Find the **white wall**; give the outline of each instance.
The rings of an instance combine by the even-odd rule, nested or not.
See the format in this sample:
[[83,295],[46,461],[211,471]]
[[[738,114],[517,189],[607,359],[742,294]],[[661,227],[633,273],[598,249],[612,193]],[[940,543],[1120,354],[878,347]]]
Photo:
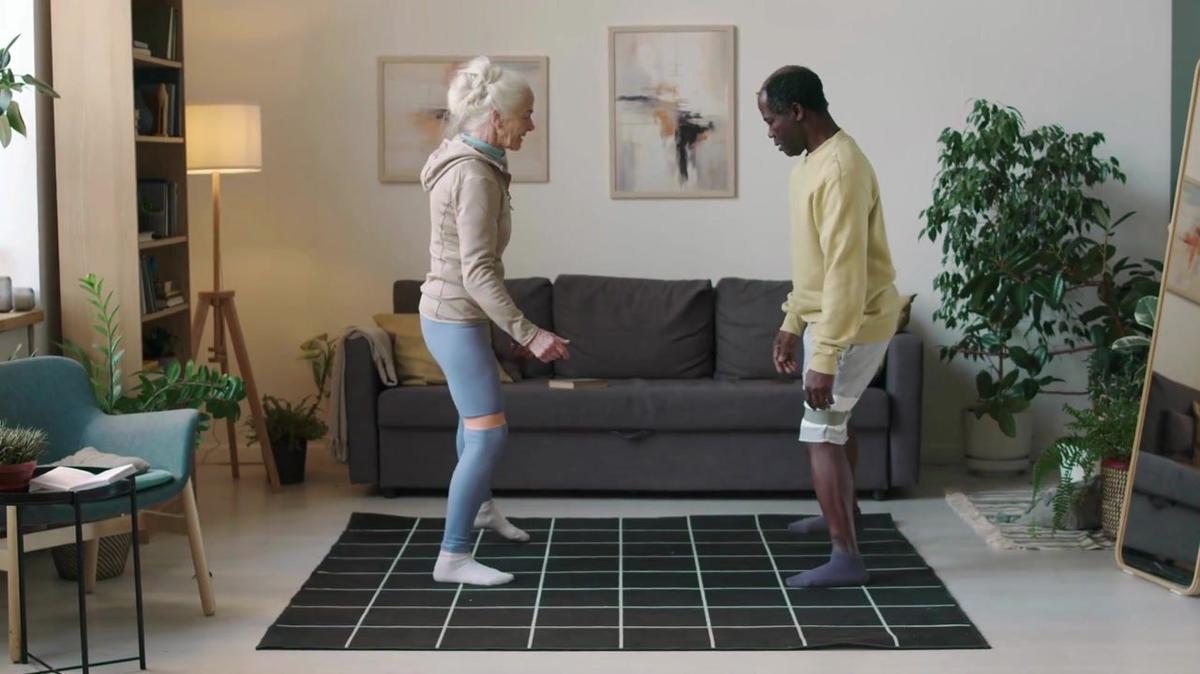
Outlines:
[[[39,231],[39,215],[46,206],[39,199],[39,171],[44,170],[38,154],[42,109],[46,106],[45,99],[28,88],[13,99],[19,103],[28,130],[25,137],[15,134],[8,148],[0,149],[0,276],[11,276],[14,287],[33,287],[39,307],[46,307],[43,295],[46,261],[39,252],[45,235]],[[37,45],[35,0],[3,0],[0,5],[0,48],[18,34],[22,35],[12,49],[10,66],[18,76],[28,73],[39,73],[35,57]],[[26,332],[24,328],[0,334],[0,361],[7,359],[19,345],[22,355],[28,355],[31,346],[27,343]],[[41,353],[47,352],[48,342],[46,324],[35,327],[34,348]]]
[[[1124,0],[903,1],[899,0],[623,0],[610,2],[307,0],[191,0],[185,4],[188,93],[191,102],[248,101],[263,105],[264,172],[224,180],[223,230],[225,282],[236,290],[261,389],[298,398],[308,386],[304,369],[294,359],[298,342],[317,331],[337,332],[390,307],[390,281],[421,276],[426,268],[426,198],[416,185],[379,184],[376,175],[376,57],[383,55],[478,53],[547,55],[550,59],[551,182],[514,187],[516,237],[505,260],[511,276],[583,273],[671,278],[788,277],[785,181],[791,161],[774,150],[756,113],[754,93],[765,76],[781,64],[804,63],[822,75],[837,120],[858,140],[878,170],[901,291],[918,292],[913,328],[929,341],[926,396],[927,459],[955,460],[961,455],[957,411],[972,395],[972,369],[938,363],[935,346],[947,337],[929,318],[937,304],[930,282],[940,266],[940,251],[917,240],[919,211],[928,205],[940,131],[948,125],[961,126],[973,97],[986,97],[1020,108],[1030,124],[1061,123],[1071,130],[1103,130],[1131,180],[1104,192],[1116,212],[1139,211],[1125,239],[1127,253],[1161,257],[1169,208],[1170,3],[1166,0],[1131,3]],[[734,24],[738,30],[739,198],[725,200],[615,201],[608,198],[606,26],[638,24]],[[208,183],[191,182],[194,287],[209,286]],[[1038,407],[1044,435],[1053,433],[1062,399],[1047,398]]]

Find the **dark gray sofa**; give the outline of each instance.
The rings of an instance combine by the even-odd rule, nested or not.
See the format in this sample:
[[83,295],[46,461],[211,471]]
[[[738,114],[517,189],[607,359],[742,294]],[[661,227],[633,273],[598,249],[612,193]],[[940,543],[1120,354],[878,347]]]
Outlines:
[[[510,431],[508,451],[493,481],[499,490],[578,490],[655,492],[812,490],[808,459],[797,440],[804,392],[799,376],[783,378],[774,372],[769,353],[781,318],[780,307],[791,284],[784,282],[724,279],[714,287],[710,281],[663,281],[586,276],[560,276],[553,284],[542,277],[507,281],[513,299],[532,321],[571,340],[572,359],[551,364],[512,360],[506,337],[493,325],[498,360],[521,381],[504,385]],[[454,437],[458,419],[445,386],[385,387],[377,376],[365,339],[346,342],[346,395],[350,476],[353,482],[375,484],[387,492],[409,489],[445,489],[455,462]],[[919,476],[923,346],[917,336],[903,332],[892,339],[884,370],[862,397],[851,423],[860,440],[857,486],[882,498],[890,489],[916,485]],[[397,281],[393,292],[395,313],[415,313],[419,296],[419,281]],[[548,377],[605,377],[608,387],[567,391],[549,389]]]

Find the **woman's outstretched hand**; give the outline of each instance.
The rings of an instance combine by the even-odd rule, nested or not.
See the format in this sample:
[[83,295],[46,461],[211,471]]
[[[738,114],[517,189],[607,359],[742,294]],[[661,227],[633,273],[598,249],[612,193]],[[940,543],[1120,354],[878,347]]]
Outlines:
[[541,361],[547,363],[560,359],[568,360],[570,356],[568,349],[569,341],[547,330],[539,329],[535,336],[525,348]]

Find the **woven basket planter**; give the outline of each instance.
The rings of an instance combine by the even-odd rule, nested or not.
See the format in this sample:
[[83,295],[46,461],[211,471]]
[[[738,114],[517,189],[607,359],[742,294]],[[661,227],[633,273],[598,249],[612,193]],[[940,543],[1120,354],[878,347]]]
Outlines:
[[1122,459],[1105,459],[1101,466],[1102,498],[1102,527],[1105,534],[1115,540],[1119,531],[1127,482],[1129,473],[1129,461]]
[[[123,574],[132,544],[132,534],[120,534],[100,538],[97,571],[97,581],[117,577]],[[56,547],[51,550],[53,560],[60,579],[75,581],[79,573],[75,547],[74,543]]]

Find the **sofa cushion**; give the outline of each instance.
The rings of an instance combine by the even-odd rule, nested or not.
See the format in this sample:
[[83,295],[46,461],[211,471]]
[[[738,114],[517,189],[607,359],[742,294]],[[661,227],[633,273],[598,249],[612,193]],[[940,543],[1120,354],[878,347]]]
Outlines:
[[714,365],[714,294],[710,280],[671,281],[571,275],[562,275],[554,282],[553,311],[556,332],[571,341],[571,359],[555,361],[555,374],[560,377],[639,378],[655,379],[711,377]]
[[[571,390],[552,390],[544,380],[528,380],[503,387],[508,421],[511,430],[570,431],[650,431],[673,432],[706,431],[798,432],[803,398],[802,383],[793,381],[643,380],[639,379],[610,380],[608,387]],[[457,426],[457,415],[446,387],[396,387],[382,392],[379,403],[379,424],[384,427],[449,429]],[[858,430],[887,429],[889,420],[889,397],[880,389],[867,389],[857,407],[851,423]]]
[[417,313],[421,296],[420,292],[421,280],[398,280],[393,283],[393,312],[398,314]]
[[[772,348],[775,337],[783,320],[782,306],[791,288],[791,282],[727,278],[719,281],[716,287],[715,333],[716,337],[715,377],[722,379],[769,379],[786,377],[803,378],[803,372],[798,371],[793,375],[780,375],[775,370],[772,358]],[[802,362],[801,346],[797,346],[797,362]]]
[[1161,454],[1176,460],[1191,462],[1193,457],[1193,451],[1196,440],[1196,421],[1192,416],[1171,410],[1165,410],[1162,414],[1160,437],[1162,438]]
[[[649,430],[668,431],[783,431],[798,432],[803,413],[804,390],[802,382],[793,380],[666,380],[646,382],[642,394],[647,402],[650,421]],[[882,389],[866,389],[854,411],[851,424],[858,429],[887,429],[889,420],[889,398]]]
[[[549,279],[537,277],[505,280],[505,285],[514,302],[530,321],[540,328],[554,330],[552,307],[552,287]],[[525,359],[518,359],[514,357],[511,347],[511,339],[496,323],[491,324],[493,347],[498,359],[505,370],[517,380],[524,378],[547,378],[553,375],[554,369],[552,364],[543,363],[535,358]]]

